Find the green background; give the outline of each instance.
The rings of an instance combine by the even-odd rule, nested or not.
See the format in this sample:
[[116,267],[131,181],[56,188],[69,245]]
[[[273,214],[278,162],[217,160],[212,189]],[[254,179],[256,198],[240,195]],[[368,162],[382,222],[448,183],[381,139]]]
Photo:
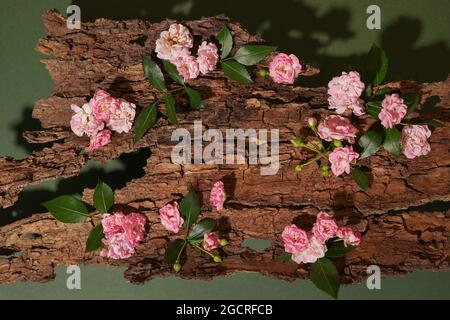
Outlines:
[[[300,0],[257,1],[251,0],[217,0],[104,1],[78,0],[72,2],[80,6],[82,22],[101,17],[120,19],[141,18],[156,22],[167,17],[182,20],[223,13],[233,20],[238,21],[252,33],[258,33],[281,51],[294,53],[306,61],[317,64],[321,69],[321,75],[304,81],[305,86],[324,85],[332,76],[359,61],[374,41],[382,45],[390,59],[389,80],[410,79],[426,82],[444,80],[449,72],[449,54],[450,0],[402,0],[366,1],[336,0],[332,1]],[[39,122],[30,117],[34,102],[52,93],[52,81],[39,59],[43,57],[33,49],[44,32],[41,16],[47,9],[56,8],[63,12],[71,2],[67,0],[1,0],[0,21],[0,37],[1,41],[0,60],[1,73],[0,84],[0,155],[22,158],[34,149],[21,138],[21,131],[39,129]],[[121,268],[82,267],[82,290],[67,290],[65,267],[57,267],[55,281],[43,284],[25,283],[0,286],[0,298],[64,298],[69,299],[92,298],[132,298],[200,299],[254,298],[275,299],[328,298],[307,281],[299,280],[291,283],[270,279],[254,273],[243,273],[233,276],[216,278],[212,281],[181,280],[174,277],[154,279],[142,285],[130,285],[124,281]],[[93,187],[99,177],[118,188],[133,178],[143,174],[141,168],[149,154],[147,149],[125,156],[104,166],[90,161],[78,177],[63,180],[59,179],[24,189],[18,203],[10,208],[0,210],[0,226],[35,213],[46,211],[38,204],[60,194],[79,193],[85,187]],[[341,289],[340,298],[396,299],[405,298],[450,298],[450,272],[430,272],[416,271],[404,277],[383,277],[381,290],[368,290],[364,283],[345,286]],[[381,7],[382,30],[367,30],[366,25],[366,7],[375,3]],[[254,241],[247,244],[255,249],[263,248],[264,243]],[[447,202],[438,205],[447,208]]]

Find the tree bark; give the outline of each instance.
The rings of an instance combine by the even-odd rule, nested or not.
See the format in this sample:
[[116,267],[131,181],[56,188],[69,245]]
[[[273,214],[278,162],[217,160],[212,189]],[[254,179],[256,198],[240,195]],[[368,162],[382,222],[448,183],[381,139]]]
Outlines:
[[[113,135],[112,144],[91,154],[82,151],[88,144],[87,138],[79,138],[70,132],[71,102],[80,105],[99,88],[133,102],[142,107],[154,101],[160,95],[145,79],[141,65],[141,57],[152,52],[156,38],[174,21],[168,20],[157,23],[137,20],[119,21],[100,19],[92,23],[82,23],[82,30],[69,30],[63,17],[54,10],[43,15],[48,37],[39,41],[38,50],[52,57],[43,60],[55,84],[53,95],[37,102],[32,115],[40,121],[44,130],[24,133],[25,138],[32,143],[53,143],[53,147],[34,152],[23,160],[0,158],[0,204],[4,207],[12,205],[23,187],[61,176],[68,177],[76,175],[89,158],[104,162],[140,148],[149,147],[152,152],[144,169],[145,175],[130,182],[116,193],[117,209],[143,212],[149,220],[148,234],[133,257],[120,261],[112,261],[84,251],[84,245],[92,223],[65,225],[56,221],[48,214],[39,214],[0,228],[0,254],[9,258],[0,260],[0,283],[23,281],[45,281],[53,278],[53,266],[60,264],[106,264],[126,267],[125,277],[132,282],[142,282],[152,277],[170,274],[170,268],[162,263],[166,242],[177,237],[168,234],[159,223],[158,209],[169,201],[180,199],[191,182],[206,200],[212,184],[222,178],[231,197],[224,211],[216,212],[204,201],[202,217],[218,218],[220,234],[231,241],[223,250],[224,263],[216,264],[202,254],[189,250],[180,276],[186,278],[207,278],[243,271],[256,271],[272,277],[289,280],[307,277],[307,267],[277,261],[276,257],[283,251],[280,235],[285,225],[294,222],[306,228],[312,225],[315,214],[320,210],[334,210],[339,225],[349,225],[363,233],[362,245],[338,263],[345,283],[359,281],[366,275],[367,265],[378,264],[384,274],[400,274],[416,269],[449,269],[449,206],[445,203],[430,211],[423,206],[433,201],[450,201],[450,185],[449,128],[436,128],[430,139],[432,151],[426,156],[410,160],[404,157],[394,158],[381,150],[374,156],[360,161],[361,165],[371,170],[371,186],[367,193],[360,190],[349,176],[323,178],[317,165],[313,164],[299,173],[294,170],[296,164],[312,157],[310,153],[294,149],[288,141],[300,133],[306,134],[302,124],[307,115],[322,117],[328,113],[326,89],[279,85],[253,73],[256,82],[249,85],[239,84],[226,78],[220,70],[192,81],[192,85],[201,92],[206,107],[196,111],[178,107],[179,126],[191,130],[193,122],[201,119],[205,128],[280,129],[280,169],[276,175],[261,177],[259,165],[228,165],[194,164],[179,165],[171,162],[170,154],[175,143],[170,138],[174,128],[162,116],[155,126],[134,146],[131,134]],[[197,42],[211,38],[226,24],[234,36],[236,47],[246,43],[258,43],[264,40],[251,35],[236,23],[230,23],[226,17],[212,17],[186,22]],[[434,95],[440,97],[441,121],[449,123],[450,77],[445,81],[421,85],[408,80],[387,85],[403,92],[419,92],[422,96],[421,104]],[[272,244],[261,253],[241,246],[241,242],[252,237],[270,240]],[[372,121],[367,117],[356,122],[361,133],[368,128]],[[83,196],[85,202],[92,203],[92,190],[86,189]],[[313,75],[318,69],[304,63],[307,70],[304,75]],[[182,96],[177,96],[177,103],[182,106],[185,101]],[[92,219],[97,223],[100,217],[97,213]]]

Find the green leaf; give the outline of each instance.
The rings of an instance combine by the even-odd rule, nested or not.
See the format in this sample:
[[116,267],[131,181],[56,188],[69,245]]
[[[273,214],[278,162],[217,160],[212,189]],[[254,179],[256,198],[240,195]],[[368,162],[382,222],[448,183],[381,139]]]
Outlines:
[[170,122],[171,123],[177,125],[178,123],[175,107],[175,100],[172,96],[168,95],[166,98],[166,114]]
[[284,262],[293,263],[292,256],[290,253],[284,252],[280,254],[277,258],[277,260]]
[[135,121],[134,128],[134,143],[135,143],[140,140],[145,133],[156,123],[157,117],[157,108],[156,104],[152,104],[143,109],[138,116]]
[[114,202],[114,194],[112,190],[106,183],[99,181],[94,192],[93,199],[94,205],[97,210],[102,213],[106,213],[113,206]]
[[311,264],[310,269],[310,280],[314,283],[316,287],[320,289],[334,298],[337,299],[340,285],[340,277],[338,272],[333,262],[327,258],[319,258],[315,263]]
[[415,119],[410,122],[413,124],[417,124],[428,125],[434,127],[447,127],[447,125],[435,119],[423,119],[417,120]]
[[227,60],[229,61],[225,61],[221,62],[221,67],[226,75],[231,79],[239,82],[245,84],[251,83],[253,82],[246,68],[241,64],[235,61],[233,61]]
[[159,66],[149,57],[143,57],[143,62],[144,73],[146,77],[154,88],[158,90],[166,90],[165,82],[163,74]]
[[180,258],[184,251],[186,246],[186,241],[181,239],[177,239],[169,243],[165,252],[164,259],[165,263],[169,265],[173,265]]
[[187,95],[188,95],[190,107],[193,109],[198,109],[202,107],[203,107],[202,99],[200,93],[196,90],[192,88],[188,87],[185,87],[184,90]]
[[373,44],[368,54],[366,65],[367,70],[366,73],[366,77],[368,77],[367,82],[372,84],[376,86],[382,83],[387,73],[388,67],[388,59],[383,49],[382,49],[375,44]]
[[194,189],[191,184],[189,190],[188,195],[184,197],[180,204],[180,211],[184,219],[184,228],[188,228],[195,222],[199,215],[201,206],[199,197]]
[[238,50],[232,58],[244,65],[250,66],[258,63],[270,54],[274,49],[273,47],[264,45],[245,45]]
[[378,116],[381,111],[380,101],[371,101],[366,104],[365,111],[370,114],[373,118],[377,120],[379,119]]
[[174,65],[170,62],[166,60],[162,60],[164,68],[164,69],[174,82],[181,85],[184,85],[184,80],[182,76],[179,73],[175,65]]
[[387,87],[382,87],[384,88],[379,88],[374,94],[374,96],[383,96],[384,98],[384,95],[389,93],[393,90],[391,88]]
[[65,223],[76,223],[85,221],[88,217],[88,211],[83,202],[80,200],[72,196],[64,195],[65,196],[60,196],[52,200],[42,203],[43,206],[59,221]]
[[96,251],[102,248],[103,230],[103,226],[100,224],[94,227],[91,231],[86,242],[86,246],[85,251],[87,252]]
[[366,192],[368,191],[369,183],[368,177],[366,175],[360,168],[354,167],[356,168],[353,168],[351,173],[353,178],[359,187]]
[[407,94],[403,94],[402,97],[404,101],[404,102],[407,106],[407,114],[410,114],[414,112],[417,107],[419,103],[420,97],[417,93],[409,93]]
[[233,39],[231,34],[228,28],[227,27],[223,27],[216,37],[217,40],[221,46],[221,53],[220,58],[222,59],[226,58],[229,54],[233,46]]
[[383,145],[384,149],[390,153],[391,154],[398,157],[402,154],[401,135],[399,131],[396,127],[392,127],[394,128],[385,128],[385,137]]
[[330,258],[338,258],[343,257],[346,255],[356,247],[348,245],[347,247],[345,246],[343,241],[332,241],[328,243],[327,244],[327,251],[325,255],[325,257]]
[[189,233],[188,235],[188,239],[191,240],[198,239],[203,237],[205,233],[207,233],[211,231],[215,228],[217,222],[213,219],[205,219],[193,226],[193,227]]
[[383,139],[381,135],[378,132],[372,131],[367,132],[367,133],[360,137],[358,141],[358,145],[363,148],[363,150],[360,154],[360,155],[359,159],[363,159],[368,157],[376,153],[382,143]]

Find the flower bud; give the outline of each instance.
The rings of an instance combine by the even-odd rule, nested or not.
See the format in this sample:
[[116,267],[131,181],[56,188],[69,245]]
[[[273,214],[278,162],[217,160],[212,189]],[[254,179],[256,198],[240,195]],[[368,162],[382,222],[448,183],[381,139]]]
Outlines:
[[228,240],[226,239],[220,239],[220,246],[222,246],[222,247],[227,245],[228,244]]
[[265,77],[269,75],[269,71],[267,69],[263,68],[259,70],[258,73],[260,76]]
[[214,262],[218,263],[222,262],[222,260],[220,256],[217,255],[213,257]]
[[313,117],[308,117],[307,120],[308,126],[312,128],[316,128],[315,127],[317,124],[317,120]]
[[342,142],[339,140],[333,139],[333,145],[336,147],[340,147],[342,146]]
[[181,267],[180,263],[176,262],[173,266],[173,270],[178,273],[181,269]]
[[328,165],[324,165],[320,167],[321,171],[323,177],[328,177],[329,175],[329,167]]
[[292,143],[294,147],[299,148],[303,147],[304,145],[304,144],[303,140],[301,136],[297,137],[295,139],[291,140],[291,144]]
[[296,164],[295,170],[299,172],[302,171],[303,167],[303,165],[298,164],[297,166]]

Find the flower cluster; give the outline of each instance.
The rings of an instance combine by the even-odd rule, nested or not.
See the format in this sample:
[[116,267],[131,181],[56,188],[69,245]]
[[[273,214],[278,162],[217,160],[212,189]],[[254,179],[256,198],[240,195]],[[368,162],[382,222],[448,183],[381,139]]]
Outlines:
[[102,223],[104,235],[103,243],[104,247],[100,254],[101,256],[116,259],[124,259],[130,257],[135,251],[136,246],[143,240],[145,233],[145,227],[146,219],[144,215],[137,213],[131,213],[126,215],[121,212],[117,212],[112,214],[104,214],[102,218]]
[[332,242],[342,241],[345,247],[352,246],[359,246],[361,241],[361,237],[359,232],[347,227],[343,227],[339,228],[335,222],[332,215],[330,215],[325,212],[319,212],[315,223],[310,233],[308,233],[293,224],[285,227],[282,236],[285,252],[291,254],[291,259],[298,264],[305,263],[314,263],[319,259],[325,256],[327,249],[327,242],[331,241]]
[[178,71],[185,81],[197,78],[201,72],[201,74],[205,74],[215,69],[219,58],[217,46],[214,43],[202,42],[197,51],[197,58],[190,53],[193,46],[193,38],[188,28],[180,24],[171,24],[168,30],[161,32],[159,39],[157,39],[155,50],[158,58],[168,61],[175,65]]
[[76,105],[71,105],[71,109],[75,112],[71,119],[70,124],[72,131],[78,136],[86,135],[90,137],[90,143],[88,150],[91,152],[108,144],[111,140],[111,131],[122,133],[130,132],[135,116],[135,105],[123,99],[114,98],[104,90],[98,90],[89,102],[80,107]]

